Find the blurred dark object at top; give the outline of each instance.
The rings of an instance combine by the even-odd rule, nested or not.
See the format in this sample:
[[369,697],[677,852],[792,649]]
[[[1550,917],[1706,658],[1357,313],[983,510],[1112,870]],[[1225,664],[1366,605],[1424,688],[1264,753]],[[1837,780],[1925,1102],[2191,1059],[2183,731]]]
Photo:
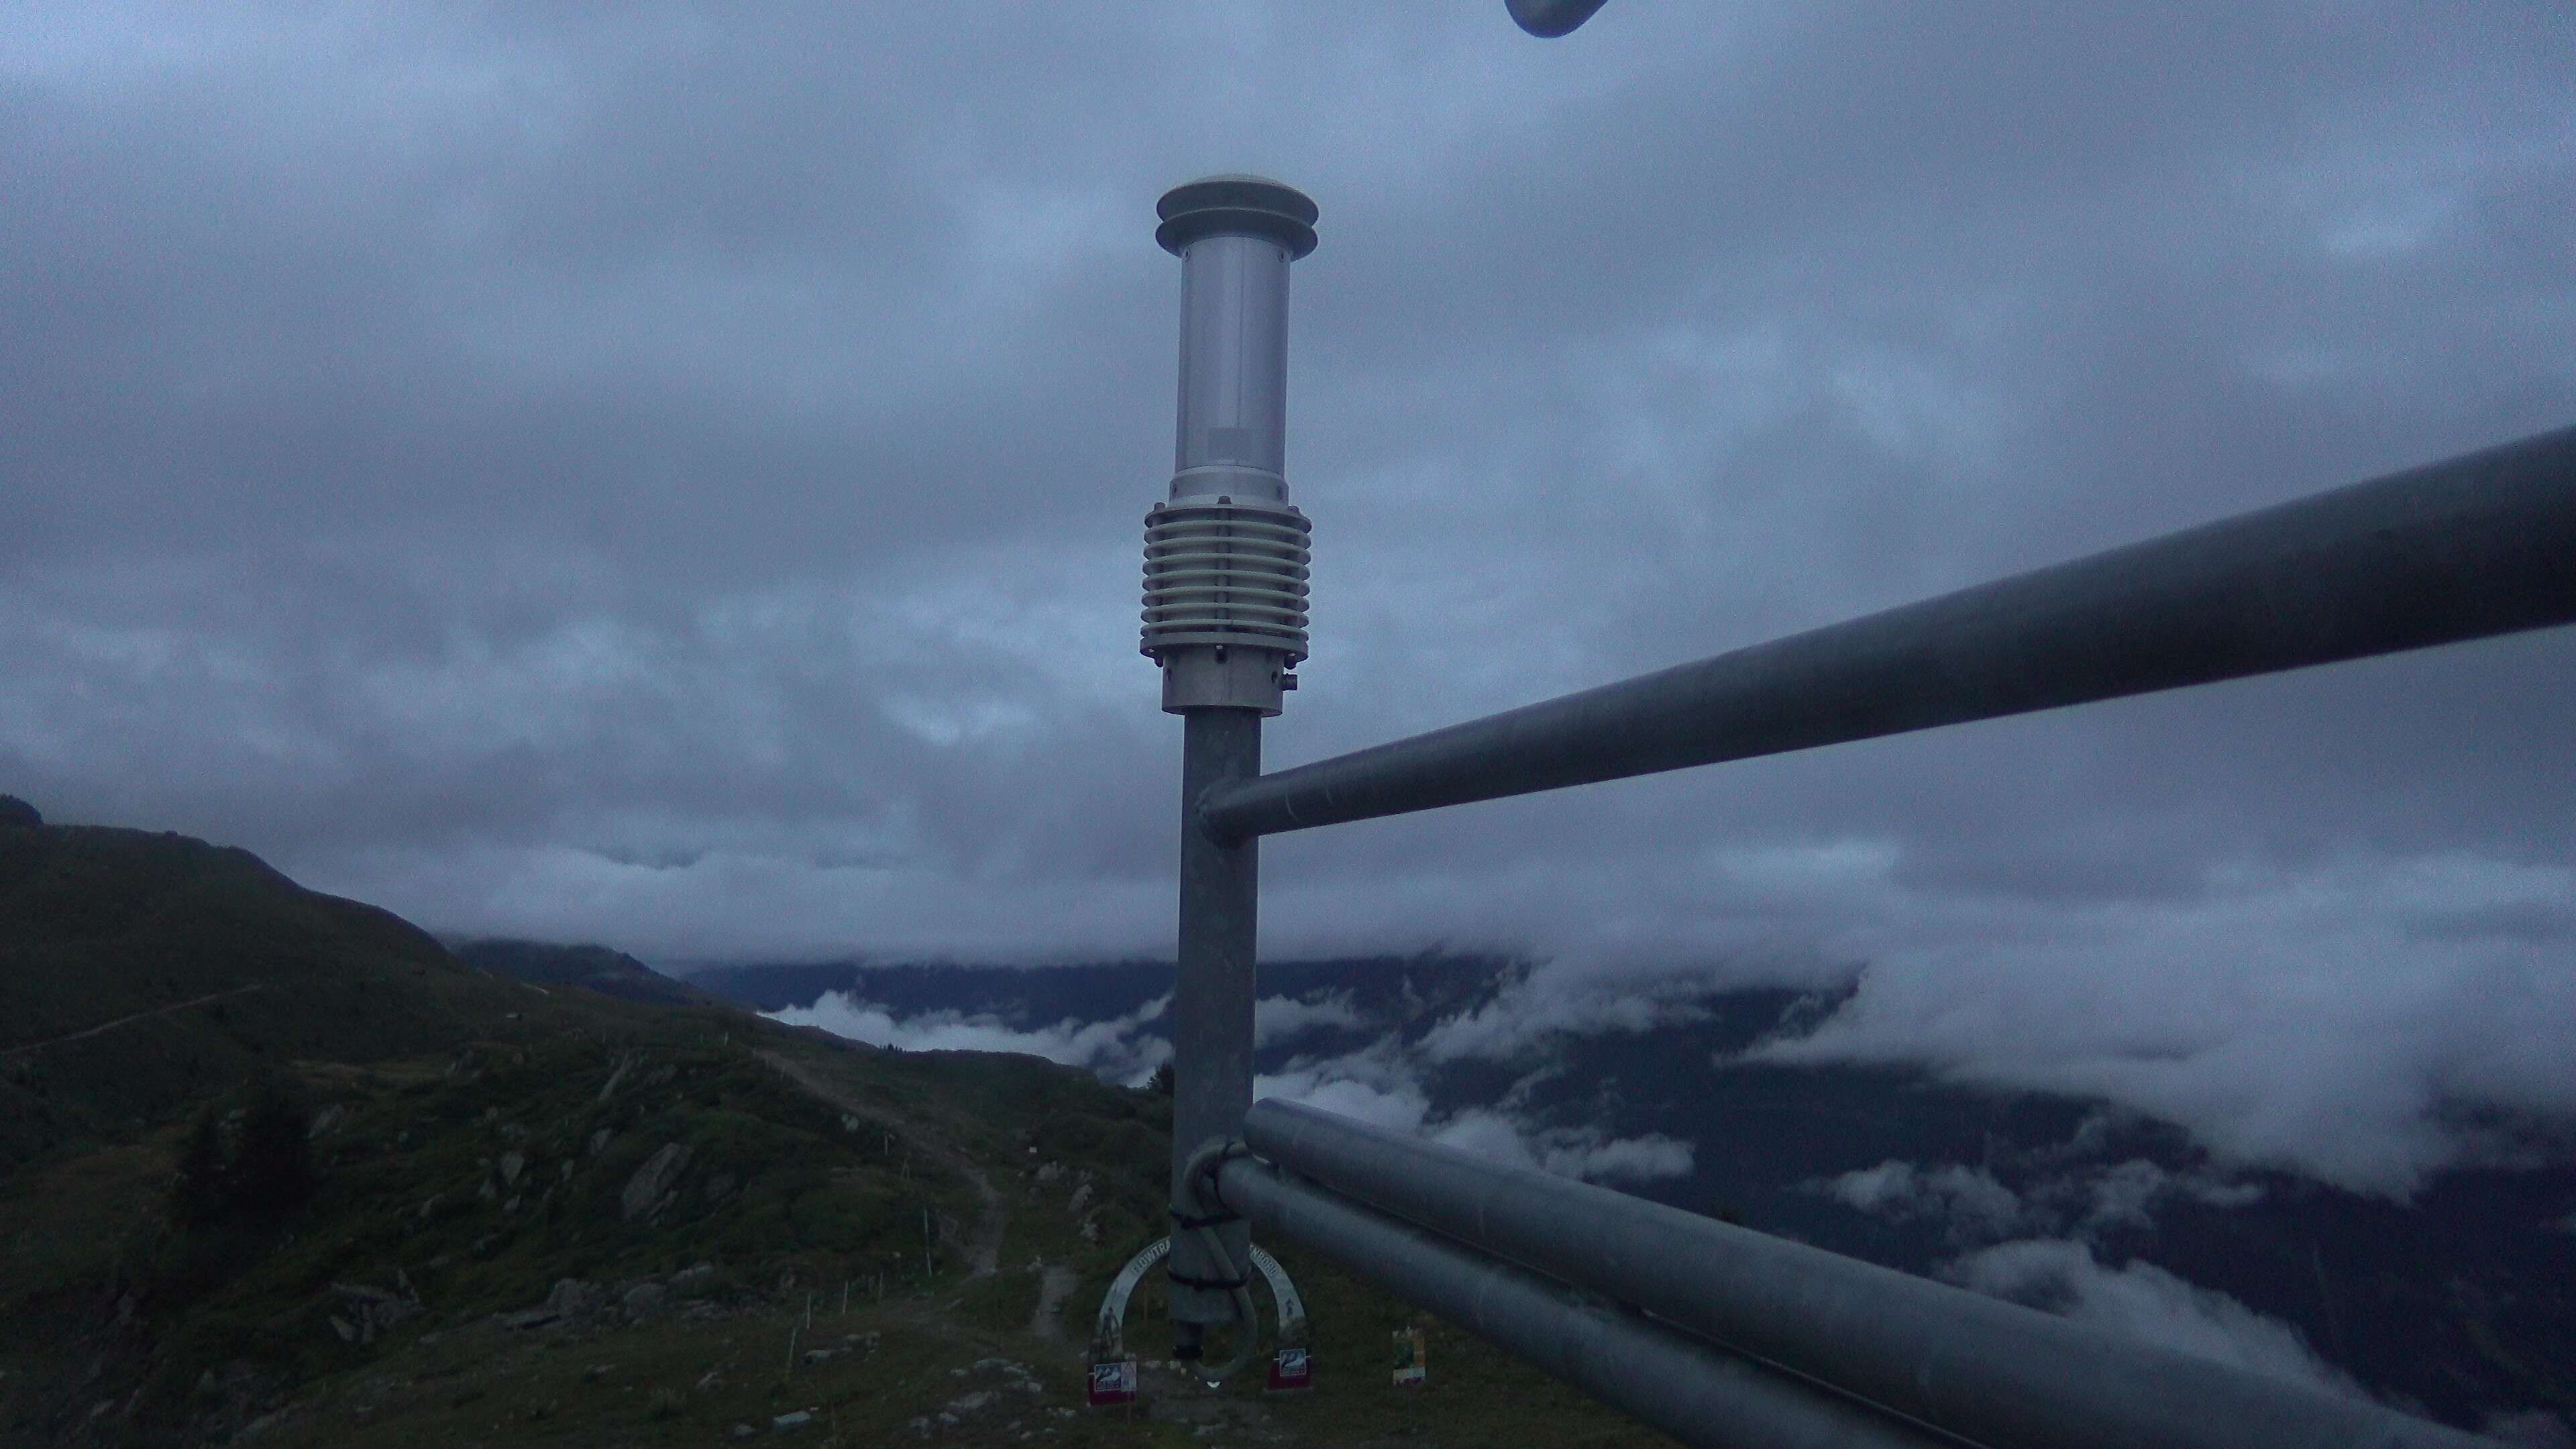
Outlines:
[[1602,7],[1606,0],[1506,0],[1507,8],[1514,21],[1528,34],[1541,38],[1560,37],[1578,28]]

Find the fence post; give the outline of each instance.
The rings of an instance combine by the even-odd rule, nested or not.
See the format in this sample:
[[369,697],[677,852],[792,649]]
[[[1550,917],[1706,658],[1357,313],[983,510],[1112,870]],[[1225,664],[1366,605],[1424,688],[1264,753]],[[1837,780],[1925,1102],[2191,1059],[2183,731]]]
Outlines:
[[[1189,1212],[1183,1166],[1203,1142],[1233,1138],[1251,1101],[1258,842],[1221,842],[1197,824],[1197,803],[1213,786],[1259,776],[1261,721],[1278,712],[1305,652],[1306,521],[1287,501],[1284,461],[1287,299],[1289,265],[1314,247],[1316,207],[1294,189],[1255,177],[1219,176],[1178,186],[1160,200],[1157,241],[1184,262],[1175,469],[1167,497],[1147,517],[1142,651],[1161,666],[1164,710],[1184,716],[1178,963],[1173,1010],[1174,1070],[1173,1207]],[[1238,1220],[1217,1229],[1232,1264],[1213,1261],[1197,1233],[1176,1231],[1168,1265],[1176,1357],[1198,1358],[1206,1327],[1233,1321],[1236,1297],[1219,1284],[1248,1262],[1249,1229]]]

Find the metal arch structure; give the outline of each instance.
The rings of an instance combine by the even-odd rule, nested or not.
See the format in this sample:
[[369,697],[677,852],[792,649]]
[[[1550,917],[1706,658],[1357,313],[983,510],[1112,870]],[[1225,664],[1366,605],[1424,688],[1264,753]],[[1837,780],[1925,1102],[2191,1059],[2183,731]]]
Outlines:
[[[1124,1354],[1124,1316],[1134,1291],[1153,1268],[1162,1263],[1172,1250],[1172,1240],[1169,1236],[1157,1240],[1131,1258],[1112,1282],[1097,1313],[1090,1351],[1094,1362],[1116,1359]],[[1285,1268],[1265,1249],[1255,1244],[1250,1250],[1251,1261],[1271,1292],[1274,1309],[1276,1347],[1302,1347],[1306,1345],[1307,1317],[1302,1300]]]

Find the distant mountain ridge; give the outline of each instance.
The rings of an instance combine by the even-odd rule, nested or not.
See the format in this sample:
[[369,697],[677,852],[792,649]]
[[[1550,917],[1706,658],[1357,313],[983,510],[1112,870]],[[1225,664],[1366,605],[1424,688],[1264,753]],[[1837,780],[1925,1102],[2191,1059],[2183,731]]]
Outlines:
[[559,944],[501,937],[452,941],[449,949],[466,964],[519,982],[542,987],[577,986],[630,1001],[669,1005],[712,1006],[733,1004],[724,998],[655,970],[631,955],[597,944]]
[[[684,980],[725,998],[767,1013],[812,1004],[829,992],[855,993],[904,1015],[947,1010],[994,1013],[1022,1027],[1074,1018],[1089,1021],[1130,1014],[1171,989],[1174,967],[1170,961],[1129,961],[1037,966],[886,962],[709,965],[687,973]],[[1261,963],[1262,994],[1300,996],[1320,991],[1348,992],[1360,1009],[1376,1013],[1459,1008],[1480,999],[1517,963],[1506,957],[1476,953],[1423,952]]]

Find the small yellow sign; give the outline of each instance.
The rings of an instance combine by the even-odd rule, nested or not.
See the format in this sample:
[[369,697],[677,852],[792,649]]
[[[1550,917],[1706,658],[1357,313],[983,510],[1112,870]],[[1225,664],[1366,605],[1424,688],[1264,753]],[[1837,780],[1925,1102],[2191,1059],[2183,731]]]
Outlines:
[[1420,1386],[1427,1379],[1427,1346],[1423,1330],[1417,1326],[1396,1331],[1393,1335],[1394,1351],[1393,1383],[1397,1386]]

